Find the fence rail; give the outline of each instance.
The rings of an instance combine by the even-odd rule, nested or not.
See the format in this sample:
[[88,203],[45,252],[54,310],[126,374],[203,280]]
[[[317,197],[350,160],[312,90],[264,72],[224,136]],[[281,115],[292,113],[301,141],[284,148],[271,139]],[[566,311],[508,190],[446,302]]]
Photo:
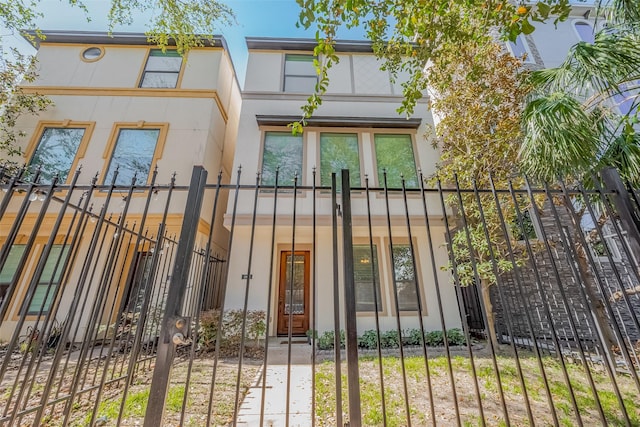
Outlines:
[[154,172],[148,185],[102,184],[77,172],[67,183],[39,182],[38,172],[0,173],[0,425],[352,425],[621,425],[639,425],[640,282],[639,193],[606,170],[591,188],[527,183],[523,188],[448,184],[428,183],[420,175],[418,188],[388,188],[385,173],[374,186],[367,177],[353,187],[347,170],[329,187],[299,184],[297,177],[269,187],[239,172],[229,184],[197,167],[188,185],[156,183]]

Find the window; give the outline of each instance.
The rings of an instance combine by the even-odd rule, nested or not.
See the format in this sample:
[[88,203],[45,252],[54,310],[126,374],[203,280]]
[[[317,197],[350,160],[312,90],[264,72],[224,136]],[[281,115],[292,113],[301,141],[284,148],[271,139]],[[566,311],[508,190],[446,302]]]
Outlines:
[[82,59],[86,62],[93,62],[97,61],[103,57],[104,55],[104,51],[102,48],[98,47],[89,47],[82,52]]
[[57,173],[59,177],[58,182],[62,183],[66,182],[75,159],[79,151],[85,132],[85,128],[67,128],[45,127],[42,132],[40,139],[34,152],[29,162],[30,166],[39,166],[41,171],[40,178],[40,183],[50,183]]
[[376,245],[373,245],[373,258],[370,245],[353,245],[356,307],[356,311],[361,312],[373,312],[376,306],[376,297],[377,299],[377,310],[382,312],[382,306],[380,289],[379,268]]
[[321,186],[331,186],[331,175],[334,171],[337,175],[336,188],[341,189],[341,169],[350,169],[350,181],[351,187],[361,187],[359,149],[357,134],[323,133],[320,136],[320,160]]
[[167,50],[164,52],[159,49],[152,49],[149,54],[142,77],[140,84],[140,88],[176,88],[182,64],[182,56],[175,50]]
[[314,57],[311,55],[297,54],[285,54],[284,86],[284,92],[312,94],[314,92],[317,81],[317,74],[314,63]]
[[508,40],[508,46],[511,53],[514,57],[521,59],[526,63],[535,63],[535,59],[532,55],[529,48],[528,43],[522,34],[519,34],[514,42]]
[[578,36],[579,40],[585,42],[593,44],[595,40],[594,30],[591,24],[585,21],[574,21],[574,28]]
[[[109,185],[112,181],[114,173],[118,167],[118,175],[116,181],[116,185],[130,185],[135,174],[136,176],[136,185],[145,184],[148,180],[150,170],[155,158],[159,157],[161,149],[157,149],[157,145],[161,130],[157,128],[117,128],[118,133],[116,141],[112,151],[104,182]],[[112,145],[107,146],[107,150],[111,149]]]
[[303,143],[302,136],[298,135],[292,135],[291,132],[266,132],[264,144],[262,170],[262,185],[267,185],[271,186],[275,185],[275,180],[276,170],[279,169],[278,186],[291,186],[296,175],[298,176],[298,184],[301,184],[303,157]]
[[637,102],[636,98],[638,95],[631,90],[626,90],[629,86],[636,87],[640,87],[640,79],[633,82],[620,85],[621,93],[614,93],[613,98],[614,102],[622,115],[629,115],[637,113],[638,109],[638,105],[633,105]]
[[51,249],[42,273],[38,281],[37,287],[30,302],[28,302],[27,309],[27,314],[39,314],[41,310],[43,314],[49,311],[55,295],[57,287],[60,283],[65,265],[69,252],[69,246],[58,245],[54,245]]
[[418,297],[416,294],[416,273],[414,268],[413,256],[410,245],[393,245],[393,274],[397,289],[397,296],[398,306],[400,311],[414,311],[418,310]]
[[386,169],[387,177],[387,186],[390,188],[402,188],[402,176],[405,180],[405,184],[407,188],[414,188],[418,187],[418,182],[414,157],[413,146],[411,136],[406,134],[395,135],[391,134],[376,134],[374,139],[379,186],[384,186],[384,172]]
[[27,245],[13,245],[10,250],[4,266],[0,270],[0,304],[2,304],[8,289],[15,280],[16,278],[16,274],[20,260],[24,253]]

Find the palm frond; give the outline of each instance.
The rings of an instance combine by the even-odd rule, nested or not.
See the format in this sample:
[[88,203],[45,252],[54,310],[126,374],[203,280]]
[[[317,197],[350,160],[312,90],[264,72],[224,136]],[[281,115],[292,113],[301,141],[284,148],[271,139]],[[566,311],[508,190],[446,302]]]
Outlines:
[[612,166],[617,169],[624,180],[630,182],[634,185],[640,184],[640,134],[634,131],[633,127],[627,123],[623,132],[617,135],[609,145],[601,158],[596,170],[600,169],[607,166]]
[[598,115],[590,114],[584,111],[580,102],[567,93],[561,92],[555,92],[551,94],[540,97],[530,102],[525,109],[522,116],[525,136],[519,154],[520,161],[524,172],[536,178],[549,181],[554,180],[558,177],[573,176],[579,175],[589,170],[591,166],[597,163],[600,150],[600,136],[603,125]]

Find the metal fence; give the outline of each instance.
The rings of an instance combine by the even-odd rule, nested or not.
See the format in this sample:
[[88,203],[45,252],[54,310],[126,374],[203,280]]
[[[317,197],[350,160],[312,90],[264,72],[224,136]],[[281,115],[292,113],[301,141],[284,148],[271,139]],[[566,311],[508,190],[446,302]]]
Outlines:
[[300,185],[298,177],[266,186],[238,171],[231,183],[211,182],[203,168],[195,167],[189,185],[157,184],[155,171],[146,185],[120,184],[116,174],[109,185],[76,174],[65,184],[39,178],[38,171],[0,171],[0,340],[0,425],[352,425],[639,425],[640,302],[638,191],[625,186],[613,170],[592,181],[593,189],[528,183],[521,188],[444,184],[418,177],[419,186],[408,188],[405,180],[383,175],[354,184],[347,170],[328,187],[312,185]]

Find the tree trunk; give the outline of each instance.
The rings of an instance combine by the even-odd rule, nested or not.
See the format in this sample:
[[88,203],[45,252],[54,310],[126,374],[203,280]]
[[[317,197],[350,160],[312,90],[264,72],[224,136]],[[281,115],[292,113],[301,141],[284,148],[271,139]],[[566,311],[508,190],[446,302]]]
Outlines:
[[487,334],[487,338],[492,342],[494,348],[498,350],[498,344],[496,331],[495,324],[495,316],[491,299],[491,295],[490,290],[492,285],[485,280],[481,280],[480,286],[481,288],[481,295],[486,316],[486,324],[485,326]]

